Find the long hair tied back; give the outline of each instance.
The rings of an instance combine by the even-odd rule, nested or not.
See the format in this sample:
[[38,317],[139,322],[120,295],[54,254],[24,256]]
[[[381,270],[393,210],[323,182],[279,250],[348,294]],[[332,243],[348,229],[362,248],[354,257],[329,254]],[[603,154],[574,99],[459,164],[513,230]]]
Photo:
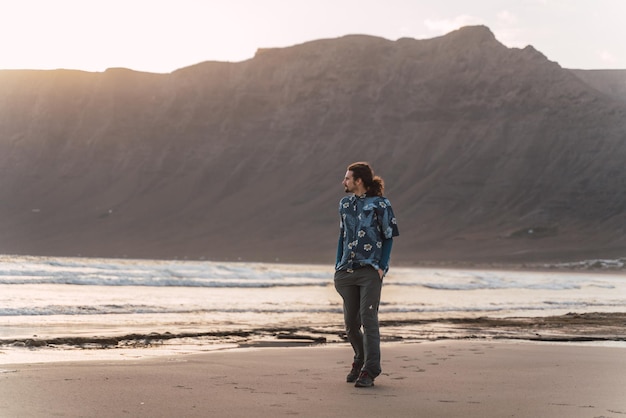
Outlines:
[[382,178],[374,175],[374,171],[367,162],[356,162],[348,165],[348,170],[352,172],[354,180],[361,179],[365,187],[367,196],[383,196],[384,190],[384,182]]

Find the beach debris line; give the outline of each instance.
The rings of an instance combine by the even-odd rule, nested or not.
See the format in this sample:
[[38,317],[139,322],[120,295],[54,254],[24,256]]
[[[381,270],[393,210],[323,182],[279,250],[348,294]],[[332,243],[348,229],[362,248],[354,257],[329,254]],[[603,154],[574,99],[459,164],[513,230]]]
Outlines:
[[[573,312],[563,315],[540,317],[504,317],[442,318],[380,321],[381,329],[381,340],[386,342],[399,341],[423,341],[475,339],[502,339],[536,341],[576,342],[585,341],[626,341],[626,312],[599,312],[577,313]],[[197,340],[196,344],[219,344],[228,343],[243,347],[328,344],[346,341],[345,335],[336,327],[323,328],[305,327],[296,328],[288,327],[269,328],[255,328],[235,330],[177,333],[128,334],[119,336],[99,337],[63,337],[51,338],[37,337],[21,339],[0,339],[0,346],[23,347],[27,349],[40,349],[66,347],[85,349],[146,348],[163,345],[169,340],[181,340],[190,339]],[[402,329],[402,336],[394,335],[398,329]]]
[[31,348],[38,348],[68,346],[85,349],[141,348],[160,345],[169,340],[190,338],[195,339],[208,338],[223,342],[227,340],[241,344],[256,338],[283,340],[292,340],[310,344],[322,344],[327,342],[326,337],[319,335],[321,331],[310,330],[313,335],[302,334],[303,329],[286,328],[273,330],[263,329],[224,331],[191,332],[185,333],[159,333],[139,334],[135,333],[120,336],[102,337],[59,337],[50,339],[36,338],[0,340],[0,346],[7,346]]

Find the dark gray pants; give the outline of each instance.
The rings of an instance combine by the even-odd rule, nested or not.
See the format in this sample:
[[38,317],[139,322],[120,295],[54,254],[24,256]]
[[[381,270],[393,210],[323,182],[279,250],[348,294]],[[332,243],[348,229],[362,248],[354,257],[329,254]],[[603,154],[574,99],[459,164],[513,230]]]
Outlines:
[[345,324],[348,339],[354,351],[354,362],[363,365],[362,371],[366,371],[373,379],[381,373],[380,357],[380,336],[378,318],[378,311],[380,300],[382,284],[379,274],[373,267],[369,266],[351,271],[342,270],[335,273],[334,280],[335,288],[342,298]]

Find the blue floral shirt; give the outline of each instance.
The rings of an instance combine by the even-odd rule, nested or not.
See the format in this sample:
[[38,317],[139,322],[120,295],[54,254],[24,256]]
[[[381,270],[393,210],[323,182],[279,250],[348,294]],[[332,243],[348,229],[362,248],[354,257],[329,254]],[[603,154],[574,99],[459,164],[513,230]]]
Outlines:
[[340,237],[336,270],[342,270],[370,265],[377,269],[387,271],[388,266],[380,266],[383,250],[383,241],[399,235],[396,219],[389,200],[383,197],[373,196],[374,197],[349,195],[341,199],[339,204],[340,224]]

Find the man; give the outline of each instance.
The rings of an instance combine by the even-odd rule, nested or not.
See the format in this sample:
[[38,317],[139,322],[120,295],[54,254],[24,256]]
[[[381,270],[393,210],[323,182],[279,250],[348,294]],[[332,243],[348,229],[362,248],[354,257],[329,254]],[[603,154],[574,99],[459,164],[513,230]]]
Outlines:
[[380,356],[380,339],[378,313],[383,278],[388,270],[393,237],[400,235],[390,201],[383,197],[384,185],[382,178],[376,176],[368,163],[356,162],[349,166],[342,183],[348,196],[342,198],[339,205],[340,221],[340,231],[334,280],[335,288],[342,298],[346,332],[354,352],[352,369],[346,378],[347,382],[354,383],[356,387],[369,387],[374,385],[374,379],[381,373]]

